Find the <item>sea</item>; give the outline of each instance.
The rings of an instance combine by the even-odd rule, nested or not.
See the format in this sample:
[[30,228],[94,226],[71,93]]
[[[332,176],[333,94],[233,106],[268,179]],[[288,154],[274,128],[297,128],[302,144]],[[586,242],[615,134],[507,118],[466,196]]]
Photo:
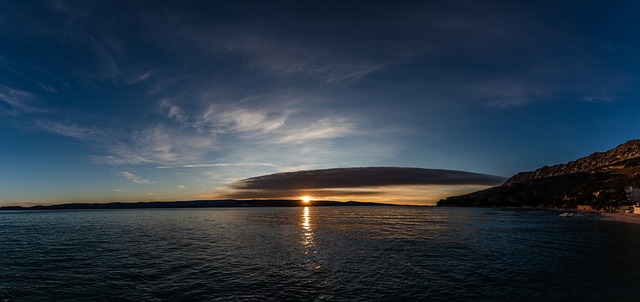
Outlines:
[[373,207],[310,207],[285,208],[132,209],[126,210],[0,211],[0,301],[364,301],[640,301],[640,225],[595,218],[559,218],[558,212],[546,210],[379,206]]

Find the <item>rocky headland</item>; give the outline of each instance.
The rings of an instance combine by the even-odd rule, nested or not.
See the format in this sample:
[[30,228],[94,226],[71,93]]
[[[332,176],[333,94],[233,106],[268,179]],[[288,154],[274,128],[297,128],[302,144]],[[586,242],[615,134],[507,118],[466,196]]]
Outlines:
[[615,207],[626,201],[625,187],[640,187],[640,140],[632,140],[606,152],[598,152],[571,162],[550,166],[545,166],[534,171],[518,173],[499,186],[465,195],[450,197],[439,201],[438,206],[494,206],[525,207],[566,207],[571,208],[581,204],[589,205],[596,209],[603,209]]

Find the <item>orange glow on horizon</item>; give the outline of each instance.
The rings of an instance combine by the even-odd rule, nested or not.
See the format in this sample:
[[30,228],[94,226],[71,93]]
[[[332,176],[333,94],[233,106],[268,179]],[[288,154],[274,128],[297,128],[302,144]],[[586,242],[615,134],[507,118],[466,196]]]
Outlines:
[[232,190],[226,191],[222,190],[218,193],[198,195],[191,199],[232,199],[245,200],[260,199],[264,200],[275,199],[283,199],[298,200],[300,205],[305,206],[311,205],[316,201],[325,200],[343,202],[352,201],[382,203],[405,205],[416,205],[433,206],[441,199],[451,196],[455,196],[482,190],[492,186],[487,185],[396,185],[392,186],[357,187],[351,188],[314,188],[312,192],[308,190]]

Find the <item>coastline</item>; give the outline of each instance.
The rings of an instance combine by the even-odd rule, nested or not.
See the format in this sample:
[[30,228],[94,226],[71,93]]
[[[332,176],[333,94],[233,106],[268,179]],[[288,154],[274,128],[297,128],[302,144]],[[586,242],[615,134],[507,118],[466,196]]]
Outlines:
[[606,220],[613,221],[631,223],[636,224],[640,224],[640,215],[638,214],[624,213],[601,213],[601,217]]

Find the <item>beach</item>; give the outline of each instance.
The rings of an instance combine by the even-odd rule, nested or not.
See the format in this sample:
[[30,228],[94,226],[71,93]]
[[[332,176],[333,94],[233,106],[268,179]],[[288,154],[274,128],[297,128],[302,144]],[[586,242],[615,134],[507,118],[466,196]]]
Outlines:
[[640,215],[638,214],[626,213],[601,213],[601,217],[608,220],[615,221],[625,222],[629,223],[640,224]]

